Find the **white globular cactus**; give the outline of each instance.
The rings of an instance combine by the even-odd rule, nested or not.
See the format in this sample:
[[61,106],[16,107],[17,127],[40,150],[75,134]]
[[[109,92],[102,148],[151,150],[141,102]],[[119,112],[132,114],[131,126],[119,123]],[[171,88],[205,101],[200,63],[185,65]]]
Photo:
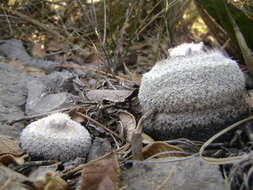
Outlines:
[[232,122],[241,117],[247,113],[247,107],[242,96],[245,88],[245,81],[244,76],[236,62],[229,58],[224,56],[219,50],[207,50],[202,43],[198,44],[191,43],[189,44],[183,44],[171,50],[170,58],[159,62],[148,72],[143,75],[138,97],[145,113],[151,109],[156,110],[152,114],[144,123],[144,129],[149,133],[159,137],[163,137],[162,139],[170,138],[187,137],[194,139],[201,139],[207,137],[221,129],[227,123]]
[[89,150],[91,143],[91,138],[89,132],[82,125],[77,122],[73,121],[67,114],[61,113],[56,113],[31,123],[21,132],[20,141],[21,148],[29,154],[36,157],[41,157],[47,159],[66,161],[74,159],[77,157],[85,157]]

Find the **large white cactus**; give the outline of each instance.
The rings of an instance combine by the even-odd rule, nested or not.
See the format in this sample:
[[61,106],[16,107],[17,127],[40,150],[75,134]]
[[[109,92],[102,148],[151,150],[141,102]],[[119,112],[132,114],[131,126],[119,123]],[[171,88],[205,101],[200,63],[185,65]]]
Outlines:
[[[150,71],[143,75],[139,93],[139,99],[144,112],[154,108],[156,113],[153,113],[153,117],[149,117],[145,125],[145,129],[149,130],[158,134],[160,133],[164,136],[169,136],[173,138],[173,132],[177,133],[176,137],[180,137],[180,133],[184,134],[184,130],[196,130],[196,135],[199,128],[206,129],[208,134],[209,127],[213,124],[213,129],[218,128],[228,122],[233,121],[243,115],[247,112],[247,107],[242,97],[245,87],[245,81],[244,76],[236,62],[229,58],[224,56],[219,50],[210,50],[204,51],[204,44],[183,44],[171,50],[171,55],[168,59],[158,62]],[[171,134],[165,134],[164,131],[166,131]],[[182,51],[180,54],[180,48]]]

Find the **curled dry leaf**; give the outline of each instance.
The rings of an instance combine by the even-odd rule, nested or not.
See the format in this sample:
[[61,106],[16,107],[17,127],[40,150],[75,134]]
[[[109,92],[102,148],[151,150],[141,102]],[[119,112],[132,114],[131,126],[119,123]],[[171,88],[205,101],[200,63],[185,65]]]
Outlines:
[[[176,151],[180,151],[183,152],[183,151],[180,147],[172,145],[169,144],[161,141],[157,141],[155,142],[150,144],[144,147],[143,150],[142,154],[144,159],[146,159],[152,156],[162,152]],[[178,157],[184,156],[184,154],[180,153],[173,153],[168,156],[169,155],[162,155],[158,157],[160,158],[169,157],[173,156],[174,158],[175,156]]]
[[81,179],[81,190],[115,190],[119,189],[119,185],[120,179],[119,180],[120,175],[120,171],[119,164],[117,158],[115,154],[112,154],[111,158],[103,159],[101,160],[93,161],[85,166],[82,172]]
[[23,164],[24,162],[24,161],[23,157],[19,157],[23,154],[23,152],[18,145],[17,140],[13,138],[8,136],[2,135],[0,135],[0,163],[5,164],[7,164],[6,165],[10,163]]
[[76,107],[78,108],[75,108],[69,111],[68,114],[71,118],[73,120],[79,123],[81,123],[85,121],[85,118],[81,116],[78,113],[86,114],[86,112],[85,108],[81,107]]
[[20,190],[30,189],[29,187],[24,184],[22,182],[29,181],[29,179],[21,174],[14,171],[4,166],[0,166],[0,189],[17,190],[17,189]]
[[34,186],[39,190],[67,190],[68,188],[68,184],[60,177],[54,172],[50,171],[46,171],[36,178],[33,183],[34,183]]
[[128,141],[130,142],[132,138],[132,136],[135,131],[137,126],[136,125],[136,121],[134,116],[128,112],[126,111],[119,111],[119,115],[120,121],[122,125],[125,132],[125,135]]
[[133,94],[134,90],[91,90],[85,95],[87,96],[89,100],[96,101],[98,102],[101,101],[105,100],[110,101],[115,103],[124,102]]
[[152,139],[154,138],[152,138],[148,135],[144,133],[142,133],[142,143],[146,144],[150,144],[156,142]]

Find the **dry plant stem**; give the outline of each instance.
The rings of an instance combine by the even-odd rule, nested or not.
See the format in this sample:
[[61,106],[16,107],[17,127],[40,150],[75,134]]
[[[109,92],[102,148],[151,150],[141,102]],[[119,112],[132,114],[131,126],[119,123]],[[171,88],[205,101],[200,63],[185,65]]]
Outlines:
[[44,30],[49,32],[55,36],[60,39],[65,39],[66,42],[66,38],[58,33],[59,32],[56,32],[52,30],[47,26],[38,21],[23,14],[15,10],[14,10],[7,8],[7,10],[13,14],[14,14],[31,23],[34,25],[35,25],[43,29]]
[[21,167],[25,167],[40,166],[45,166],[49,165],[58,164],[59,162],[60,161],[52,160],[45,160],[41,161],[30,161],[26,162],[22,165],[21,166]]
[[64,173],[60,176],[65,179],[71,178],[72,175],[80,173],[83,168],[88,165],[92,163],[106,158],[107,156],[108,158],[111,154],[115,154],[121,151],[126,147],[124,146],[122,146],[122,147],[116,150],[114,150],[111,152],[107,153],[100,157],[96,159],[92,160],[85,164],[78,165],[78,166],[71,169],[66,170],[61,173]]
[[140,132],[136,131],[135,131],[132,136],[131,141],[132,146],[131,147],[132,155],[134,160],[143,160],[142,147],[143,149],[142,140],[142,136]]
[[152,164],[160,164],[172,162],[181,161],[191,159],[197,156],[199,156],[199,153],[196,153],[190,156],[182,157],[170,158],[168,159],[164,158],[166,159],[152,160],[146,160],[142,161],[130,160],[125,161],[125,163],[140,164],[147,164],[145,165]]
[[7,189],[8,185],[9,187],[13,181],[11,178],[9,178],[4,182],[5,183],[0,186],[0,190],[4,190]]
[[10,22],[9,17],[6,12],[4,8],[1,6],[2,11],[3,9],[4,16],[5,16],[8,23],[8,26],[11,34],[13,34],[13,30]]
[[88,116],[83,114],[79,112],[77,112],[78,115],[92,122],[97,126],[101,127],[102,128],[108,132],[112,134],[117,137],[124,142],[127,141],[127,140],[120,136],[116,133],[108,128],[104,125]]
[[211,33],[215,36],[216,36],[216,38],[220,45],[221,44],[225,44],[228,38],[227,34],[221,26],[207,13],[207,11],[202,8],[200,4],[197,0],[194,0],[195,5],[199,13],[204,21],[210,29]]
[[137,82],[133,81],[130,80],[123,77],[119,76],[109,73],[99,70],[93,69],[94,68],[89,68],[85,66],[81,66],[68,64],[62,64],[56,67],[70,68],[74,68],[88,71],[92,71],[100,74],[103,75],[113,78],[120,80],[126,81],[132,83],[136,85],[140,85]]
[[251,75],[253,75],[253,54],[249,48],[248,47],[247,43],[238,26],[231,14],[230,10],[228,8],[226,3],[224,1],[225,5],[226,11],[230,20],[231,24],[232,24],[233,28],[236,38],[238,44],[243,56],[244,61],[246,64]]
[[251,116],[247,118],[237,122],[226,128],[221,131],[212,137],[204,143],[200,149],[199,154],[203,161],[204,161],[210,164],[230,164],[243,158],[244,155],[240,156],[229,157],[225,158],[215,158],[207,157],[203,156],[203,153],[206,147],[210,144],[216,139],[225,133],[241,125],[241,124],[251,120],[253,120],[253,116]]
[[[79,5],[82,9],[84,16],[85,14],[87,18],[89,23],[93,29],[100,43],[99,43],[105,57],[107,63],[106,67],[107,65],[108,72],[113,65],[109,57],[108,52],[106,48],[105,44],[101,38],[101,36],[99,32],[98,33],[98,28],[96,12],[94,3],[92,0],[92,10],[90,11],[85,10],[81,1],[79,0],[77,0],[77,1]],[[97,49],[94,43],[92,42],[95,47],[95,49]],[[89,12],[91,12],[91,13],[89,16]],[[104,62],[102,57],[102,62]]]
[[131,143],[131,147],[132,155],[134,160],[139,160],[137,161],[143,160],[142,149],[143,148],[142,141],[142,136],[143,122],[152,112],[154,110],[150,110],[150,111],[145,113],[140,119],[134,132],[132,136]]
[[[160,11],[160,12],[153,17],[152,17],[150,21],[138,31],[136,35],[138,36],[152,23],[158,18],[160,17],[158,16],[160,16],[167,10],[163,9]],[[168,6],[169,7],[171,7],[175,5],[178,1],[179,0],[175,0],[171,2]]]
[[106,0],[103,1],[104,5],[104,8],[103,6],[104,10],[104,30],[103,34],[104,32],[103,39],[103,44],[105,44],[106,40],[106,34],[107,36],[106,30],[107,26],[106,28],[107,20],[106,7]]
[[[23,121],[25,120],[29,120],[37,118],[40,118],[51,114],[54,113],[66,111],[79,108],[79,107],[83,107],[81,105],[77,106],[76,105],[74,106],[69,107],[56,110],[40,114],[33,115],[29,116],[27,116],[13,120],[7,122],[7,124],[11,125],[17,122]],[[84,103],[87,104],[97,104],[94,102],[87,102],[89,103]]]

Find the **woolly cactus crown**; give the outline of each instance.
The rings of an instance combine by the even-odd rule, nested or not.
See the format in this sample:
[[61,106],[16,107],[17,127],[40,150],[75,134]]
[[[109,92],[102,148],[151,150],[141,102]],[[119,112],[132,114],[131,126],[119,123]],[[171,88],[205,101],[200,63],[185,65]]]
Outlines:
[[196,126],[203,126],[224,124],[228,120],[233,120],[246,113],[247,107],[242,97],[245,87],[245,81],[244,76],[236,62],[231,59],[226,57],[219,50],[212,50],[204,51],[204,44],[195,44],[194,43],[181,45],[171,50],[171,57],[165,60],[159,62],[148,72],[144,74],[142,80],[138,96],[144,112],[154,108],[159,112],[154,115],[153,121],[150,117],[146,123],[146,128],[158,128],[164,128],[171,133],[176,128],[180,128],[181,133],[184,128],[190,128]]
[[80,124],[72,120],[67,114],[60,113],[56,113],[44,118],[43,118],[28,125],[22,132],[20,138],[21,148],[31,155],[39,157],[40,156],[46,159],[56,159],[60,160],[65,161],[73,159],[77,157],[84,157],[87,153],[91,144],[91,138],[89,132]]
[[201,43],[184,43],[174,48],[168,50],[169,53],[171,57],[174,56],[184,56],[189,55],[200,52],[201,51],[205,50],[205,46],[204,46],[203,42],[199,42]]
[[224,56],[219,51],[208,51],[210,52],[199,51],[199,53],[191,56],[175,56],[157,63],[149,72],[143,75],[139,93],[139,99],[145,111],[151,108],[156,108],[162,112],[181,112],[201,110],[220,107],[233,102],[241,95],[245,87],[245,79],[236,62]]

